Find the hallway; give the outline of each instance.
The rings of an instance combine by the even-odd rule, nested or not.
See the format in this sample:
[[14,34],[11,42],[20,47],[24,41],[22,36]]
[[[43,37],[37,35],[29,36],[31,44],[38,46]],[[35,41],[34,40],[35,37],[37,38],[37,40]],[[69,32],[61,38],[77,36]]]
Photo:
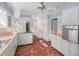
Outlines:
[[53,48],[51,48],[50,42],[47,42],[43,40],[38,38],[39,37],[33,36],[33,44],[26,45],[20,46],[17,47],[16,54],[14,55],[19,56],[61,56],[63,55],[58,52]]

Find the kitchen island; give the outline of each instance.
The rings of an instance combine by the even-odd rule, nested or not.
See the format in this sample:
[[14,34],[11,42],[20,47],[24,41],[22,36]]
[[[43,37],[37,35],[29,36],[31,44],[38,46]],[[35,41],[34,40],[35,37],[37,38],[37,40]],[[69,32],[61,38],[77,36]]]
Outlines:
[[23,33],[18,33],[18,45],[22,45],[31,44],[33,43],[33,33],[31,32],[21,32]]

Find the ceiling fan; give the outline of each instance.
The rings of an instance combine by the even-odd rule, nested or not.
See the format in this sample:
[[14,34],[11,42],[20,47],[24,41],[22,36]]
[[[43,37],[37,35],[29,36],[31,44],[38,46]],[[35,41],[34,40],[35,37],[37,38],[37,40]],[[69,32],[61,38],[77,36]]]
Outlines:
[[45,2],[40,2],[40,4],[37,8],[41,10],[45,10],[46,8],[45,4],[43,3]]

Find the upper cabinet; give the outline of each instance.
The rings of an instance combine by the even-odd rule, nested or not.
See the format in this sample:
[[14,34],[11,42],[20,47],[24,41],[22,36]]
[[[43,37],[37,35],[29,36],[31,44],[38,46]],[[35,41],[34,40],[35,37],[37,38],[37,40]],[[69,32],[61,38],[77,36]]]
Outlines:
[[79,17],[78,18],[79,14],[79,7],[74,7],[76,8],[71,8],[67,10],[64,10],[62,15],[63,25],[78,25],[79,23],[79,19],[78,21]]
[[8,21],[7,12],[3,10],[0,9],[1,10],[0,15],[0,28],[4,27],[8,27]]
[[1,9],[0,10],[0,28],[4,28],[11,27],[11,21],[12,15],[5,10]]

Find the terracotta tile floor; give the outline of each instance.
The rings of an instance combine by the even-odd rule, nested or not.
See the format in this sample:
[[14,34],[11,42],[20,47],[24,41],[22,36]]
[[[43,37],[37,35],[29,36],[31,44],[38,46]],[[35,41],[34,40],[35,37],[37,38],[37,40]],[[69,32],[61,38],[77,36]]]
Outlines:
[[16,52],[15,56],[62,56],[62,54],[58,52],[53,48],[51,47],[50,42],[47,42],[42,39],[40,39],[35,36],[33,36],[33,43],[28,45],[18,46]]

